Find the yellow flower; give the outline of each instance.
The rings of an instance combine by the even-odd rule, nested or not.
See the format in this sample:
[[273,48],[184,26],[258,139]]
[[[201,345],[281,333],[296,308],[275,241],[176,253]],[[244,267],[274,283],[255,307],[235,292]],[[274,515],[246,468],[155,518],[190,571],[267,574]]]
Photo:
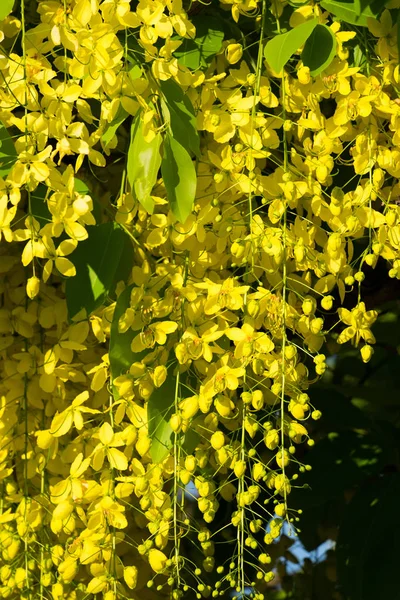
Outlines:
[[155,344],[164,345],[167,340],[167,335],[176,331],[178,324],[171,321],[162,321],[160,322],[156,322],[150,325],[146,328],[132,340],[131,347],[132,352],[140,352],[147,348],[153,348]]
[[95,414],[99,412],[98,410],[82,406],[82,405],[89,397],[89,393],[86,390],[75,397],[70,407],[64,411],[56,414],[52,421],[50,429],[50,434],[54,437],[60,437],[68,433],[74,423],[76,429],[81,430],[84,424],[82,414],[86,413]]
[[117,447],[124,446],[125,442],[121,433],[115,434],[110,424],[106,422],[101,426],[98,435],[100,442],[93,451],[92,458],[92,466],[97,471],[102,469],[104,459],[106,456],[111,467],[121,471],[127,470],[128,464],[128,460],[124,453],[117,449]]
[[337,341],[340,345],[353,339],[354,345],[357,345],[362,338],[367,344],[371,344],[375,343],[375,338],[370,329],[377,318],[378,314],[375,310],[366,311],[365,302],[360,302],[357,306],[350,311],[344,308],[339,308],[338,312],[340,320],[348,326],[340,334],[337,339]]

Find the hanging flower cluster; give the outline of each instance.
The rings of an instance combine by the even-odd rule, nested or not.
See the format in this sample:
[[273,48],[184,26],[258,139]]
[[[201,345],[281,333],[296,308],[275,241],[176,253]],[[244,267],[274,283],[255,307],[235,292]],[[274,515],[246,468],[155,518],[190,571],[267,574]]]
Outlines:
[[[0,598],[71,600],[98,598],[219,597],[232,588],[240,594],[249,587],[259,600],[275,574],[268,546],[281,535],[284,522],[294,531],[299,518],[290,507],[290,489],[307,467],[295,456],[298,444],[312,444],[306,421],[322,417],[306,391],[327,370],[323,346],[329,329],[338,342],[359,345],[363,361],[370,360],[375,339],[371,329],[378,313],[366,308],[362,284],[367,270],[386,260],[389,277],[400,278],[400,124],[398,46],[393,11],[400,3],[392,0],[377,14],[360,15],[360,25],[336,20],[332,1],[306,3],[297,8],[283,0],[235,0],[187,5],[181,0],[21,0],[15,11],[0,8],[0,454]],[[331,50],[322,65],[307,49],[309,36],[327,36]],[[292,49],[282,65],[269,44],[284,44]],[[357,27],[364,27],[366,44],[356,35]]]

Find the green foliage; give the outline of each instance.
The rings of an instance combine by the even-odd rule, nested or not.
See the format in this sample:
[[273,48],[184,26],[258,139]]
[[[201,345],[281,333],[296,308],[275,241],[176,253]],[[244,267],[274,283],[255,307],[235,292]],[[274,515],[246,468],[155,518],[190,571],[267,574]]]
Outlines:
[[330,12],[338,19],[350,24],[360,26],[366,27],[368,17],[374,17],[378,16],[383,6],[382,0],[376,0],[370,3],[361,10],[360,9],[356,1],[346,0],[323,0],[321,3],[321,7]]
[[178,59],[179,63],[191,69],[197,69],[201,67],[207,67],[210,61],[221,48],[224,37],[223,25],[218,17],[208,15],[206,16],[201,15],[196,18],[193,18],[192,21],[196,28],[196,37],[194,40],[190,39],[184,39],[179,49],[173,53]]
[[152,394],[147,404],[148,426],[149,435],[152,441],[150,453],[154,463],[160,463],[167,455],[172,445],[171,439],[172,431],[169,420],[173,412],[176,389],[176,378],[173,374],[173,365],[168,370],[167,378],[161,387],[156,389]]
[[305,44],[301,57],[305,66],[309,67],[311,75],[315,77],[316,76],[329,66],[336,54],[336,39],[331,29],[325,25],[317,24]]
[[6,127],[0,122],[0,177],[6,177],[10,172],[12,167],[17,159],[17,153],[13,142]]
[[120,103],[117,112],[114,118],[108,126],[106,130],[103,134],[101,138],[105,145],[108,145],[111,141],[116,133],[119,127],[126,119],[129,115]]
[[161,133],[157,132],[150,142],[146,141],[143,132],[143,123],[139,112],[132,125],[131,130],[131,139],[128,152],[127,165],[127,178],[133,192],[137,199],[148,212],[152,214],[154,207],[154,202],[151,197],[151,192],[156,182],[161,162],[160,148],[162,140]]
[[164,154],[161,166],[162,175],[167,194],[168,200],[174,215],[179,222],[184,223],[192,210],[196,189],[196,171],[192,160],[190,156],[183,146],[173,137],[167,133],[164,142]]
[[318,22],[316,18],[312,20],[307,21],[284,34],[278,35],[267,42],[264,52],[266,60],[276,73],[280,73],[293,54],[303,45],[312,33]]
[[[362,15],[367,9],[373,5],[374,5],[378,8],[378,4],[377,0],[354,0],[354,3],[356,11],[358,15]],[[381,0],[382,1],[380,3],[381,7],[389,2],[389,0]]]
[[12,11],[14,6],[15,0],[1,0],[0,7],[0,20],[2,20],[6,18]]
[[161,103],[164,117],[169,126],[172,135],[181,146],[190,150],[198,157],[200,153],[200,140],[196,125],[196,119],[194,110],[189,98],[184,93],[180,86],[170,78],[169,80],[160,82],[160,86],[163,96]]
[[66,296],[69,319],[75,317],[82,309],[86,309],[88,315],[105,302],[106,298],[112,294],[118,281],[126,279],[131,267],[131,254],[132,250],[129,238],[119,225],[113,222],[93,226],[88,229],[89,238],[79,243],[77,248],[70,257],[76,269],[76,275],[68,279],[66,283]]
[[378,477],[359,489],[348,506],[341,525],[337,548],[338,579],[347,600],[375,600],[379,598],[396,598],[398,594],[398,562],[400,554],[400,514],[398,509],[400,493],[400,473],[389,473]]
[[118,297],[113,315],[111,327],[109,347],[109,355],[111,375],[113,380],[120,375],[128,371],[130,367],[135,360],[135,354],[131,349],[131,343],[136,333],[130,328],[124,333],[119,333],[119,321],[122,316],[130,305],[131,290],[135,287],[131,285],[124,289]]

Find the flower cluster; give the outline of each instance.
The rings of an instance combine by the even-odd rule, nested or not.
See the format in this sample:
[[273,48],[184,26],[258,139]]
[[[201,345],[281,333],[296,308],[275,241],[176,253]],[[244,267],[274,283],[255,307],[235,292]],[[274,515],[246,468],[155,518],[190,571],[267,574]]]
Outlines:
[[[337,343],[361,344],[361,359],[369,361],[375,340],[371,329],[378,312],[367,309],[363,295],[364,272],[385,260],[389,277],[400,278],[400,121],[398,52],[392,10],[400,5],[394,0],[375,18],[366,19],[366,47],[353,44],[357,32],[312,1],[290,11],[289,27],[295,28],[314,18],[328,27],[335,41],[334,59],[314,76],[297,51],[279,74],[263,58],[267,22],[279,32],[286,1],[222,0],[207,7],[196,1],[190,8],[181,0],[38,0],[32,27],[25,16],[33,9],[21,0],[21,13],[5,15],[0,24],[0,454],[0,598],[69,600],[172,597],[217,597],[231,588],[241,594],[249,585],[259,600],[274,576],[268,546],[280,537],[285,521],[294,530],[300,517],[290,507],[290,488],[307,467],[295,456],[299,443],[312,444],[306,420],[321,418],[307,390],[327,370],[324,344],[329,328]],[[78,253],[108,223],[129,241],[129,262],[110,286],[88,260],[84,268],[91,285],[91,307],[71,313],[70,282],[82,276]],[[196,169],[197,188],[187,218],[179,219],[168,194],[167,171],[155,167],[154,185],[147,190],[153,149],[170,127],[178,142],[186,138],[191,166]],[[141,179],[134,180],[129,155],[135,123],[139,123],[148,157]],[[222,512],[227,536],[221,540],[218,516]],[[200,151],[192,152],[192,123]],[[105,263],[120,251],[111,245]],[[239,21],[250,31],[240,38]],[[347,292],[358,292],[350,307]]]

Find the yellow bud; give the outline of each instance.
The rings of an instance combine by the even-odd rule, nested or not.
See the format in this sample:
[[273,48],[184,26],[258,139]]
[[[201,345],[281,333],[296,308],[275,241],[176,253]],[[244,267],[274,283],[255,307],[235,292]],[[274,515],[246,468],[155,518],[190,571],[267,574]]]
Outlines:
[[255,463],[253,467],[252,472],[253,480],[258,481],[264,477],[265,475],[265,468],[263,464],[261,463]]
[[255,390],[252,395],[252,405],[255,410],[260,410],[263,408],[264,404],[264,398],[263,394],[261,390]]
[[220,449],[224,446],[225,442],[225,437],[222,431],[216,431],[211,437],[210,441],[211,445],[215,450],[219,450]]
[[179,407],[181,414],[184,419],[189,419],[195,416],[199,409],[198,395],[193,397],[187,398],[183,400],[179,403]]
[[226,57],[229,63],[231,64],[235,64],[241,60],[243,53],[243,49],[241,44],[235,43],[234,45],[233,43],[228,45],[225,52],[226,52]]
[[123,575],[125,582],[130,589],[134,589],[135,588],[137,584],[138,570],[136,566],[129,566],[124,568],[124,572]]
[[365,280],[365,275],[362,271],[358,271],[360,272],[355,273],[354,278],[358,283],[360,283]]
[[284,475],[282,474],[278,474],[275,478],[274,482],[275,488],[280,494],[284,495],[284,493],[285,493],[289,494],[291,490],[291,487],[289,479]]
[[135,447],[140,456],[143,456],[149,451],[151,443],[151,439],[145,435],[139,437],[135,445]]
[[325,310],[331,310],[331,309],[333,305],[333,300],[334,300],[333,296],[329,295],[324,297],[323,297],[321,301],[321,307]]
[[310,330],[312,334],[316,335],[320,333],[322,329],[323,325],[323,319],[321,318],[313,318],[310,324]]
[[360,351],[363,362],[366,363],[370,360],[374,352],[374,351],[373,347],[367,344],[363,346]]
[[203,567],[206,572],[212,572],[214,568],[215,562],[215,560],[213,556],[207,556],[203,561]]
[[95,594],[99,593],[104,590],[107,584],[105,580],[103,578],[97,577],[93,577],[95,578],[91,579],[87,586],[86,590],[87,594]]
[[252,520],[249,525],[250,529],[250,530],[252,533],[256,533],[260,530],[262,525],[262,521],[259,519],[255,520]]
[[35,298],[38,295],[40,287],[40,280],[37,276],[33,276],[27,280],[26,289],[27,296],[31,299]]
[[292,360],[297,354],[297,349],[295,346],[291,345],[287,345],[285,348],[285,358],[288,360]]
[[26,572],[25,568],[21,567],[17,568],[14,574],[15,584],[18,588],[22,589],[24,587],[26,579]]
[[196,460],[194,456],[190,455],[188,455],[185,459],[185,469],[192,473],[195,471],[196,467]]
[[167,559],[166,555],[158,549],[151,549],[148,556],[149,563],[152,569],[157,573],[164,571],[166,567]]
[[397,219],[397,213],[393,210],[389,210],[386,214],[386,222],[389,227],[393,227],[396,223]]
[[269,564],[271,563],[271,559],[270,555],[266,554],[267,553],[263,553],[259,555],[258,559],[261,564]]
[[301,66],[297,71],[297,75],[298,79],[301,84],[306,85],[310,82],[311,77],[310,75],[310,71],[309,67],[305,66]]
[[302,309],[304,314],[308,316],[314,313],[316,309],[316,300],[312,297],[306,297],[303,302],[302,305]]
[[286,515],[286,511],[285,504],[282,503],[275,506],[275,512],[277,516],[284,518]]
[[234,466],[234,472],[236,476],[236,477],[241,478],[243,475],[246,469],[246,465],[244,461],[237,461]]
[[293,126],[292,121],[291,121],[287,119],[287,120],[284,121],[283,126],[283,127],[286,132],[290,132]]
[[272,429],[266,433],[264,437],[264,442],[265,444],[269,450],[273,450],[278,446],[279,442],[279,433],[276,429]]
[[52,596],[53,600],[61,600],[64,596],[64,590],[63,585],[59,582],[58,582],[52,585]]
[[279,467],[287,466],[290,460],[290,456],[286,449],[282,449],[277,452],[276,457],[276,461]]
[[10,566],[8,565],[3,565],[0,569],[0,578],[2,582],[3,583],[7,581],[11,576],[12,574],[12,570]]
[[175,413],[171,416],[169,423],[171,428],[174,432],[179,432],[181,428],[182,424],[182,417]]
[[181,482],[185,485],[188,485],[191,479],[191,473],[185,469],[181,469],[179,474]]
[[378,256],[374,254],[370,253],[365,256],[365,263],[369,266],[373,268],[376,266],[378,258]]

